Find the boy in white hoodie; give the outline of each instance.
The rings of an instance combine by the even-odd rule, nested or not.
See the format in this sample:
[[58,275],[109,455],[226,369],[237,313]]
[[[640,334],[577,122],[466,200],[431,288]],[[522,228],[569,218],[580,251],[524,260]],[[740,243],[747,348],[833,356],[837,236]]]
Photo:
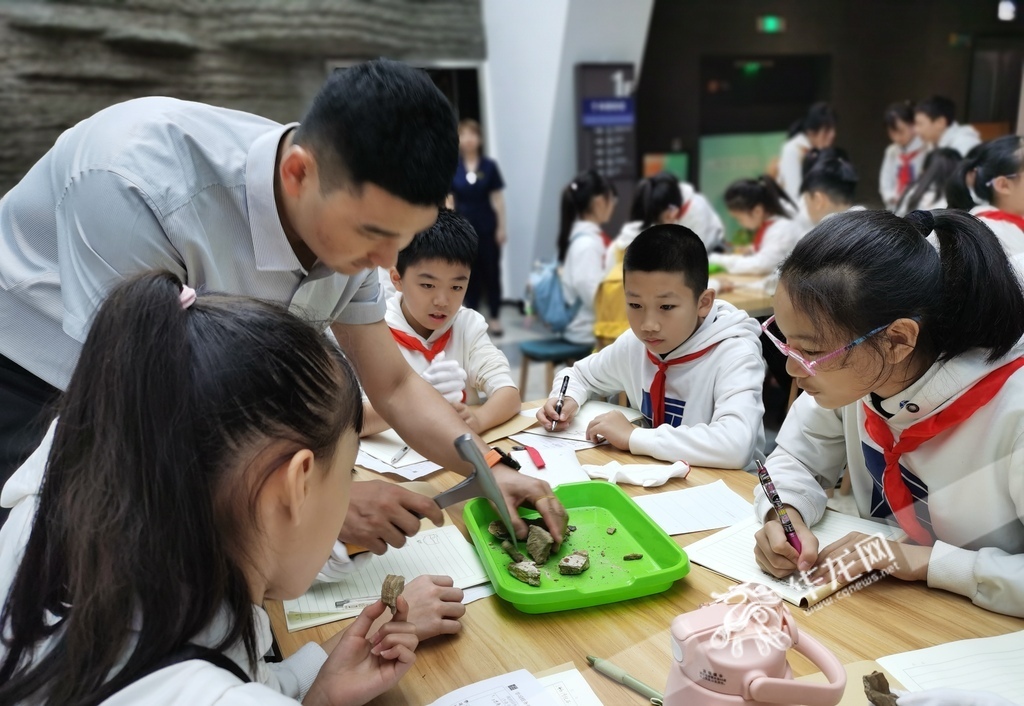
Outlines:
[[914,108],[915,129],[919,137],[930,147],[947,147],[955,149],[963,156],[981,142],[979,134],[972,126],[959,124],[955,118],[955,105],[952,100],[942,96],[932,96],[918,102]]
[[[522,403],[506,357],[489,339],[487,320],[475,310],[462,307],[477,246],[477,236],[468,221],[451,210],[442,208],[434,225],[416,236],[410,245],[399,253],[396,267],[390,270],[390,278],[397,292],[387,300],[385,318],[394,339],[410,366],[453,405],[473,431],[479,433],[500,424],[519,412]],[[365,400],[362,436],[378,433],[389,427]],[[487,399],[480,405],[480,392]]]
[[[678,224],[663,224],[644,230],[626,250],[623,263],[629,329],[609,346],[557,374],[558,385],[537,416],[544,425],[564,428],[587,399],[625,391],[633,405],[638,403],[650,428],[636,428],[619,411],[598,416],[587,429],[588,438],[603,437],[616,448],[669,461],[683,460],[693,465],[735,469],[747,467],[764,455],[762,388],[765,373],[756,321],[726,302],[716,301],[713,290],[708,289],[708,261],[704,245],[698,235]],[[566,374],[570,379],[561,414],[555,412],[557,388]]]

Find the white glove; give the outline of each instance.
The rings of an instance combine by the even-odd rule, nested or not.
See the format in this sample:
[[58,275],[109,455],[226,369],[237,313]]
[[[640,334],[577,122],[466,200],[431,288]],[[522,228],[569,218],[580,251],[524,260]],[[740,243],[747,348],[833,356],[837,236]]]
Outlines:
[[690,470],[689,464],[681,460],[673,464],[621,464],[615,460],[602,465],[583,464],[581,468],[593,479],[602,479],[612,483],[625,483],[647,487],[656,487],[664,484],[671,478],[677,477],[684,478]]
[[1013,703],[998,695],[989,692],[939,688],[910,693],[893,690],[894,694],[900,694],[897,700],[898,706],[1016,706]]
[[466,371],[461,368],[456,360],[449,361],[445,359],[445,354],[442,350],[421,374],[421,377],[437,390],[449,403],[461,402],[467,377]]

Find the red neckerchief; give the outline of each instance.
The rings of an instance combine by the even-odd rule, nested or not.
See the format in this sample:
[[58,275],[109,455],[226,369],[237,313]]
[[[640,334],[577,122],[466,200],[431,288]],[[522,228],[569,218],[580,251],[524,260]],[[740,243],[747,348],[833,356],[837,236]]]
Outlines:
[[920,149],[910,152],[902,152],[898,156],[900,162],[897,174],[897,197],[901,196],[913,180],[913,167],[912,162],[920,152]]
[[987,218],[993,220],[1009,222],[1017,226],[1024,233],[1024,219],[1020,216],[1000,210],[992,209],[994,210],[979,212],[974,215],[979,218]]
[[753,243],[754,251],[759,252],[761,247],[762,241],[766,231],[774,221],[772,217],[771,219],[766,219],[758,229],[754,236]]
[[706,348],[670,361],[664,361],[647,350],[647,358],[658,367],[652,382],[650,390],[651,406],[652,428],[656,428],[664,423],[665,388],[668,367],[690,362],[704,356],[718,345],[717,343]]
[[394,339],[401,347],[408,350],[417,351],[423,354],[429,363],[432,362],[436,355],[443,351],[452,335],[453,327],[448,330],[437,339],[427,348],[419,339],[414,336],[394,328],[389,328]]
[[909,427],[900,434],[900,439],[896,443],[887,422],[865,403],[865,428],[869,436],[882,450],[885,463],[882,479],[883,493],[899,525],[913,541],[920,545],[933,546],[935,539],[918,521],[913,505],[914,499],[902,476],[899,464],[900,455],[914,450],[937,435],[963,422],[991,400],[999,391],[1010,376],[1024,365],[1024,358],[1018,358],[991,372],[972,386],[949,406],[933,416]]

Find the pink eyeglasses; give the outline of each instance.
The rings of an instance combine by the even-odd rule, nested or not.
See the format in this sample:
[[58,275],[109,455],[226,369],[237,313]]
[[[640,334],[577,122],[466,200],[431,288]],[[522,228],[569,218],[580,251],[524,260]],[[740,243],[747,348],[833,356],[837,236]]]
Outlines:
[[776,320],[774,314],[764,322],[761,326],[763,332],[774,344],[779,351],[799,364],[808,375],[815,376],[817,367],[821,364],[848,351],[887,328],[888,324],[879,327],[856,339],[850,343],[832,352],[811,361],[807,360],[778,338],[769,330],[769,326]]

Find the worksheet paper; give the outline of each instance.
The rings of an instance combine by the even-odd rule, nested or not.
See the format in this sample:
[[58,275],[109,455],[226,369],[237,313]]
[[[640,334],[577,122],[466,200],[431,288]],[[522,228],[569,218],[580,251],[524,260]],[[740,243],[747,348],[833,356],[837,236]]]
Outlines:
[[360,439],[360,449],[375,458],[394,468],[399,468],[422,463],[428,459],[410,448],[400,459],[392,463],[392,459],[407,445],[393,428],[382,432]]
[[447,575],[452,577],[455,586],[463,589],[488,582],[487,576],[472,544],[465,539],[456,527],[450,526],[425,530],[408,539],[404,548],[391,548],[383,555],[369,557],[359,569],[338,582],[316,584],[300,598],[283,602],[289,632],[355,616],[364,608],[378,599],[384,578],[389,574],[401,575],[409,582],[421,575]]
[[381,461],[360,449],[357,454],[356,465],[378,473],[389,473],[398,475],[409,481],[418,480],[441,469],[441,466],[430,461],[425,461],[397,468],[385,462]]
[[560,706],[604,706],[580,672],[575,667],[566,670],[545,676],[536,677],[548,695],[554,698],[556,703]]
[[752,517],[753,505],[733,491],[721,479],[713,483],[686,489],[635,496],[634,501],[671,536],[731,526]]
[[571,439],[525,433],[521,433],[508,437],[520,445],[531,446],[542,452],[549,451],[568,450],[577,451],[597,447],[598,443]]
[[484,680],[456,690],[433,702],[430,706],[561,706],[559,702],[545,690],[544,684],[526,670],[518,670],[514,672]]
[[531,435],[570,439],[581,441],[586,441],[586,430],[590,422],[599,415],[613,411],[619,411],[632,423],[642,418],[642,413],[635,409],[612,404],[598,400],[589,400],[582,405],[575,416],[566,429],[553,432],[539,424],[528,429],[523,433]]
[[1024,641],[1024,631],[1000,636],[956,641],[932,647],[879,658],[877,662],[887,670],[911,692],[937,688],[974,689],[995,693],[1016,704],[1024,704]]
[[574,450],[568,449],[559,449],[540,452],[546,466],[541,469],[534,464],[527,451],[512,451],[512,456],[521,466],[520,473],[546,481],[553,488],[565,483],[588,481],[590,478],[580,465]]
[[[754,559],[755,533],[762,525],[756,518],[750,516],[745,520],[685,547],[689,560],[739,582],[753,582],[767,585],[787,601],[798,606],[809,606],[822,600],[834,593],[831,583],[815,587],[805,587],[796,573],[790,578],[778,579],[762,571]],[[823,547],[842,538],[851,532],[861,532],[867,535],[880,534],[888,539],[898,541],[906,537],[902,530],[885,524],[826,510],[823,519],[811,529]]]

